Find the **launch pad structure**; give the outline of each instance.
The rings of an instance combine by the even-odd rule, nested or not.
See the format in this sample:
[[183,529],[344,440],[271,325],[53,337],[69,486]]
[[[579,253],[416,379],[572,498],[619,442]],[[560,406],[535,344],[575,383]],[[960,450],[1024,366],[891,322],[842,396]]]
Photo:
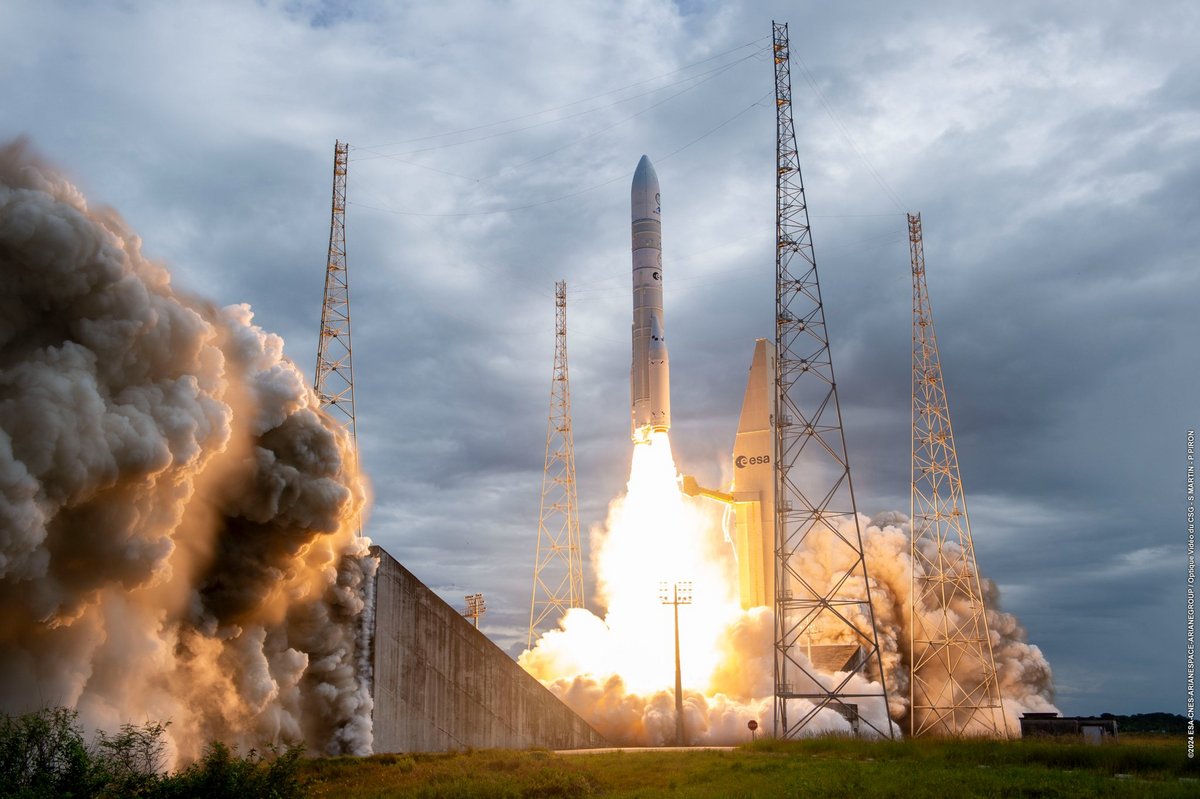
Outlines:
[[[829,710],[843,717],[853,733],[893,739],[882,661],[795,135],[787,24],[772,23],[776,110],[775,338],[756,342],[732,456],[735,478],[728,491],[707,490],[685,476],[683,490],[727,504],[743,608],[773,606],[774,738],[793,739],[828,729]],[[1008,736],[961,482],[925,280],[920,215],[908,215],[913,274],[912,547],[910,734]],[[380,571],[368,578],[361,647],[383,751],[535,745],[570,747],[604,744],[597,733],[485,638],[474,628],[381,549],[371,548]],[[532,647],[543,626],[584,603],[566,339],[566,283],[556,283],[555,350],[527,646]],[[670,427],[669,367],[662,314],[661,198],[654,168],[643,155],[632,186],[634,307],[630,434],[637,445]],[[345,224],[348,144],[337,141],[335,149],[331,226],[314,388],[321,407],[346,429],[357,453]],[[831,551],[827,574],[812,569],[807,557],[814,547]],[[471,692],[461,680],[481,676],[491,688]],[[469,661],[468,675],[450,666]],[[681,700],[677,661],[676,700]]]
[[[893,738],[864,557],[799,164],[792,117],[787,25],[773,24],[777,113],[777,199],[776,340],[757,340],[732,455],[734,480],[728,492],[702,488],[692,476],[683,476],[683,492],[727,505],[726,531],[735,548],[742,608],[775,603],[775,737],[801,737],[823,707],[840,712],[858,734],[864,721],[878,734]],[[913,282],[911,551],[909,729],[910,735],[1009,737],[960,476],[927,287],[920,214],[907,215]],[[805,543],[813,537],[828,539],[848,567],[818,583],[802,567]],[[885,729],[863,718],[861,704],[874,703]],[[773,551],[773,569],[765,562]]]

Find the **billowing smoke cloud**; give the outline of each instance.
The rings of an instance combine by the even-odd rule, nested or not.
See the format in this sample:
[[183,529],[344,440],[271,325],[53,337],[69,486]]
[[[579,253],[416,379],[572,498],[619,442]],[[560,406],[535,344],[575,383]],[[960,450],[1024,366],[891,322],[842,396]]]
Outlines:
[[[886,512],[868,520],[862,516],[865,557],[872,585],[872,605],[875,613],[881,653],[887,680],[892,717],[901,723],[901,729],[908,730],[908,704],[911,645],[910,641],[911,549],[909,520],[904,513]],[[1048,712],[1057,710],[1053,704],[1054,691],[1051,668],[1040,649],[1028,642],[1026,632],[1014,615],[1000,610],[999,591],[994,582],[982,576],[983,601],[1002,701],[1010,734],[1019,731],[1019,718],[1025,712]],[[970,687],[979,675],[959,671],[954,675],[961,685]],[[939,608],[919,608],[918,613],[935,614]],[[930,621],[926,629],[933,629],[936,622]],[[959,612],[968,613],[971,609],[961,608]]]
[[367,497],[345,435],[321,413],[299,370],[282,355],[282,340],[255,326],[246,305],[221,309],[172,289],[167,269],[142,257],[139,240],[113,210],[89,208],[79,191],[16,142],[0,149],[0,603],[0,710],[17,714],[45,704],[76,707],[85,725],[112,728],[124,722],[168,721],[171,744],[181,760],[191,759],[210,738],[244,745],[303,740],[316,751],[364,753],[371,749],[370,700],[356,652],[363,583],[372,565],[355,523]]
[[[664,559],[637,554],[611,560],[607,555],[626,546],[645,549],[645,542],[679,527],[683,516],[643,529],[629,523],[630,507],[646,505],[647,481],[638,477],[637,454],[628,494],[614,501],[604,530],[593,532],[599,582],[608,610],[604,620],[583,609],[569,610],[559,629],[548,632],[519,661],[614,744],[661,745],[676,739],[669,618],[652,618],[656,609],[643,601],[640,614],[613,612],[630,599],[613,595],[626,592],[640,560],[661,569]],[[688,743],[731,744],[748,740],[747,722],[754,719],[768,732],[773,725],[773,614],[769,608],[742,609],[719,598],[684,632],[684,722]],[[908,519],[894,512],[859,518],[889,707],[860,705],[859,710],[875,729],[908,730],[909,706],[911,557]],[[1054,710],[1050,667],[1038,648],[1027,643],[1025,632],[1014,616],[999,610],[996,585],[984,579],[984,597],[997,671],[1009,729],[1015,733],[1021,712]],[[702,554],[699,569],[710,581],[723,572],[731,588],[733,555],[716,523],[693,525],[687,542],[670,541],[672,554],[689,547]],[[833,532],[814,530],[806,538],[801,569],[811,584],[822,585],[846,571],[846,547],[835,545]],[[823,709],[807,727],[809,731],[851,732],[850,723],[833,709]],[[878,693],[878,670],[868,672],[875,685],[856,674],[846,692]],[[813,633],[813,644],[851,643],[838,638],[840,626],[830,625],[829,629]],[[652,490],[688,505],[700,502],[680,495],[660,477]],[[863,596],[863,586],[847,585],[848,596]],[[689,517],[693,522],[704,517],[697,504]],[[829,674],[830,685],[844,677]],[[968,684],[971,675],[955,675]],[[791,712],[805,712],[799,702]]]

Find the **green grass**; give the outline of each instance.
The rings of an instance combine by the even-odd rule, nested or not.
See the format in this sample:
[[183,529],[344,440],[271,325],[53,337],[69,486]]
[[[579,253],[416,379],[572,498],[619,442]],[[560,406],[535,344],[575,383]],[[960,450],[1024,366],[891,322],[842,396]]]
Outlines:
[[1077,743],[932,740],[872,743],[841,738],[827,738],[790,742],[766,740],[731,751],[656,752],[612,752],[584,755],[560,755],[542,751],[494,750],[439,754],[381,755],[368,758],[342,758],[309,760],[300,769],[312,797],[477,797],[481,799],[550,799],[554,797],[808,797],[934,797],[1087,797],[1200,796],[1200,764],[1186,759],[1183,738],[1125,737],[1118,745],[1092,746]]

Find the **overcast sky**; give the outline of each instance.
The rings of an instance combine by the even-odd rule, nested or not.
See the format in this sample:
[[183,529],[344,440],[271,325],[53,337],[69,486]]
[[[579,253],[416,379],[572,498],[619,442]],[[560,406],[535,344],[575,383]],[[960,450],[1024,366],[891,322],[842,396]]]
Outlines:
[[1200,237],[1200,7],[1191,2],[839,3],[597,2],[5,2],[0,4],[0,139],[24,134],[96,203],[115,206],[185,288],[223,303],[250,302],[259,324],[286,337],[288,354],[311,374],[321,309],[334,139],[352,143],[347,220],[360,448],[376,496],[367,532],[452,604],[479,590],[487,596],[483,630],[507,650],[526,636],[553,353],[553,282],[567,279],[570,368],[579,494],[585,538],[625,483],[629,458],[629,182],[640,155],[649,154],[663,185],[665,324],[672,352],[673,445],[680,467],[712,485],[724,480],[754,338],[773,336],[774,124],[771,19],[790,22],[796,132],[860,512],[908,511],[911,284],[903,211],[923,213],[928,279],[980,569],[1000,584],[1003,608],[1016,613],[1054,666],[1060,707],[1068,713],[1184,711],[1185,432],[1200,423],[1196,351]]

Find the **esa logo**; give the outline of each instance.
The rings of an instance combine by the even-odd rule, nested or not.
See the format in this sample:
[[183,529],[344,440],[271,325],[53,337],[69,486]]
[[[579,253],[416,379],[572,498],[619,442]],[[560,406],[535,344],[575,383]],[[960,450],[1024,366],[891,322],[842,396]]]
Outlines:
[[735,464],[738,469],[743,468],[749,465],[770,464],[770,455],[764,455],[754,456],[748,457],[743,455],[735,457]]

